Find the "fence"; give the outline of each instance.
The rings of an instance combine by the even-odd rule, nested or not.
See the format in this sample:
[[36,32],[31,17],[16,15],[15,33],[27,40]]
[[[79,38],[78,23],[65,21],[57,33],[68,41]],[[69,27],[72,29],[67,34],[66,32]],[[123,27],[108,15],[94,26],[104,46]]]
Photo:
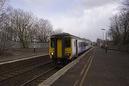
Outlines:
[[[48,48],[49,47],[49,43],[30,43],[28,47],[31,48]],[[21,43],[17,42],[13,43],[12,49],[13,48],[22,48]]]

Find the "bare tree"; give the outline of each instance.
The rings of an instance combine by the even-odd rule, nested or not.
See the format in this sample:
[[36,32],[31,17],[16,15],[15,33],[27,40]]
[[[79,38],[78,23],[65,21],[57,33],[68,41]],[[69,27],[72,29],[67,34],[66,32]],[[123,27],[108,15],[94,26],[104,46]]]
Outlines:
[[119,16],[115,15],[117,16],[112,17],[111,22],[110,29],[109,33],[111,38],[113,39],[114,43],[115,44],[119,43],[120,39],[120,28],[119,30],[120,26],[119,21]]
[[52,26],[48,20],[40,19],[38,22],[37,26],[36,24],[37,30],[37,36],[39,41],[42,42],[47,42],[49,37],[53,32],[53,30]]
[[31,29],[29,31],[30,37],[30,41],[33,42],[38,39],[37,35],[38,37],[38,29],[39,27],[35,21],[34,19],[34,23],[32,25]]
[[112,38],[115,44],[124,44],[122,45],[127,44],[129,43],[129,12],[125,11],[127,12],[123,11],[122,11],[118,14],[120,15],[116,15],[112,18],[110,28],[110,35]]
[[6,0],[0,0],[0,12],[2,10],[5,4]]
[[129,47],[128,49],[129,45],[129,0],[124,0],[122,3],[122,7],[123,5],[122,10],[121,8],[119,14],[116,15],[112,17],[111,21],[109,34],[113,41],[115,45],[117,45],[118,48],[124,50],[129,51]]
[[31,13],[27,12],[22,11],[24,10],[18,9],[14,9],[11,14],[11,26],[15,32],[15,33],[17,37],[16,36],[17,39],[15,40],[20,41],[21,44],[23,48],[27,48],[30,41],[29,37],[30,37],[29,31],[30,33],[29,29],[30,31],[32,24],[32,17]]
[[37,41],[42,42],[47,42],[50,35],[54,32],[52,26],[48,20],[40,19],[35,20],[35,19],[32,15],[32,13],[23,11],[24,10],[19,9],[15,9],[11,8],[11,9],[6,8],[5,4],[7,0],[0,0],[0,51],[3,51],[3,49],[6,49],[7,45],[13,44],[11,43],[14,42],[20,42],[20,43],[23,48],[27,48],[30,42],[33,42],[36,37]]
[[[5,50],[9,48],[9,46],[10,48],[12,44],[11,43],[11,38],[12,40],[11,36],[11,32],[12,30],[10,26],[10,20],[9,13],[10,15],[10,10],[8,10],[8,9],[3,7],[5,2],[5,0],[1,1],[0,2],[0,54],[3,54]],[[3,10],[4,8],[4,12]]]
[[123,10],[129,10],[129,0],[123,0],[121,1],[123,6],[123,8],[122,6]]
[[124,44],[128,44],[129,38],[128,40],[129,28],[129,12],[121,12],[120,14],[120,18],[119,16],[121,23],[120,21],[121,29],[120,27],[121,31],[122,35],[121,33],[122,39],[122,43]]

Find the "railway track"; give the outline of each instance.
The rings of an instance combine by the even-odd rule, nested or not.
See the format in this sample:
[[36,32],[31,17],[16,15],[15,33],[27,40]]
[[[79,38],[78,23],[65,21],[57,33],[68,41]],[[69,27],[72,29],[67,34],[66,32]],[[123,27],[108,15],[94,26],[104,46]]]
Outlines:
[[16,76],[25,72],[30,71],[35,68],[43,65],[46,65],[52,62],[50,61],[43,64],[41,62],[40,64],[28,67],[22,68],[24,69],[13,71],[15,70],[5,72],[0,74],[1,77],[2,75],[2,78],[0,78],[0,82],[4,81],[10,78],[12,78]]
[[29,70],[39,66],[42,65],[44,65],[42,64],[50,61],[49,56],[41,56],[39,57],[33,58],[25,60],[19,61],[14,62],[1,65],[0,66],[0,81],[4,80],[5,79],[13,76],[18,74]]
[[57,70],[55,66],[53,66],[52,62],[48,62],[46,63],[45,63],[41,65],[41,64],[37,66],[31,68],[27,70],[20,73],[15,74],[10,77],[6,77],[5,79],[0,80],[0,86],[29,86],[27,85],[32,86],[36,86],[33,84],[37,84],[40,82],[38,81],[39,82],[35,81],[41,79],[39,78],[44,78],[45,79],[57,71],[58,69]]
[[[50,76],[57,71],[57,68],[56,67],[54,67],[50,69],[31,79],[32,79],[20,85],[20,86],[36,86],[38,84],[38,80],[44,81],[43,80],[47,79],[48,77],[46,77],[46,74],[47,76]],[[42,79],[43,77],[44,79]],[[40,81],[39,82],[40,83]],[[42,80],[41,79],[42,79]]]

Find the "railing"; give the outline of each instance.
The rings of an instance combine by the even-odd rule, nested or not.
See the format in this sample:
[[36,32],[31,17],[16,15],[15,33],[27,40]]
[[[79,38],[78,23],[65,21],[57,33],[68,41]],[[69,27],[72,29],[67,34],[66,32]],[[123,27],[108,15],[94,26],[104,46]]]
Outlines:
[[[48,48],[49,47],[49,43],[30,43],[28,47],[29,48]],[[12,49],[13,48],[22,48],[22,47],[21,43],[17,42],[13,43]]]

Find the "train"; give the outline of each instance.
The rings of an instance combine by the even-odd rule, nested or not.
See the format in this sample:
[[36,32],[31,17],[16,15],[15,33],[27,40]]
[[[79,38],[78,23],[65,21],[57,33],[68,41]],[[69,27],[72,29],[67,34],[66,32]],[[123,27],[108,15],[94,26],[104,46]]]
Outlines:
[[67,64],[73,60],[79,56],[77,55],[79,55],[92,47],[92,42],[89,40],[75,36],[68,33],[58,33],[60,34],[55,34],[50,37],[49,48],[49,53],[50,57],[55,64]]

